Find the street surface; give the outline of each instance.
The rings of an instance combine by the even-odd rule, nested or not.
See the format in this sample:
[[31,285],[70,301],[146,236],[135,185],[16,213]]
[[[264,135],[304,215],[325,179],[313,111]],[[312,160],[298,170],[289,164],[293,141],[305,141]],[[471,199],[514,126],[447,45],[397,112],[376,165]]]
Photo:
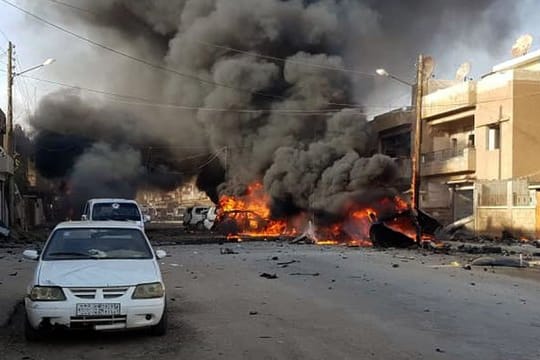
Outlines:
[[[44,343],[26,343],[23,336],[23,310],[20,304],[0,332],[0,359],[316,359],[524,359],[540,359],[540,274],[532,269],[475,268],[468,270],[450,263],[464,260],[447,255],[423,254],[416,251],[363,249],[259,242],[255,243],[172,246],[159,247],[171,254],[161,261],[169,299],[170,324],[168,334],[162,338],[149,336],[145,332],[105,334],[83,333],[63,334]],[[9,310],[9,303],[21,298],[35,262],[19,261],[23,247],[11,254],[0,248],[0,299],[3,313]],[[261,273],[277,274],[276,280],[260,277]],[[220,254],[226,247],[239,254]],[[286,265],[277,264],[296,260]]]

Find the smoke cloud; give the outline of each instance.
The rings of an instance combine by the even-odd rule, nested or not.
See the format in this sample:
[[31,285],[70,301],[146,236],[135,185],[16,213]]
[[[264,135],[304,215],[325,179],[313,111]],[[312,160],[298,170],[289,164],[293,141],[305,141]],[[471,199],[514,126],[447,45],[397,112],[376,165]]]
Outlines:
[[[273,197],[276,215],[307,208],[339,213],[351,198],[369,202],[371,197],[393,194],[398,171],[392,159],[372,153],[373,145],[364,108],[350,105],[364,103],[375,87],[373,78],[329,68],[351,68],[369,71],[384,64],[398,73],[411,74],[417,51],[441,50],[441,57],[456,44],[500,44],[509,30],[513,5],[503,0],[454,1],[298,0],[283,1],[279,0],[81,0],[76,5],[89,11],[64,13],[64,20],[69,23],[76,15],[87,24],[90,37],[157,64],[190,75],[186,77],[156,70],[155,75],[138,77],[131,66],[112,63],[114,77],[102,87],[129,95],[133,89],[156,102],[173,106],[159,106],[143,101],[84,95],[78,92],[64,91],[51,94],[42,100],[30,122],[35,132],[34,141],[39,169],[46,177],[67,179],[78,198],[97,196],[131,196],[141,187],[170,189],[191,178],[215,200],[222,193],[242,193],[250,182],[262,181],[267,192]],[[180,109],[177,105],[203,109]],[[490,22],[478,21],[490,15]],[[298,113],[299,109],[319,113]],[[244,108],[258,111],[237,112]],[[100,38],[105,28],[107,38]]]

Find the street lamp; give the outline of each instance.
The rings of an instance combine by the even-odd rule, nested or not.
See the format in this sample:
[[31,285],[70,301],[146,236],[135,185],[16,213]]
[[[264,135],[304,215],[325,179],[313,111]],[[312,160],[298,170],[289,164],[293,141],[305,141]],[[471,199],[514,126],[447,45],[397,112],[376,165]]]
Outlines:
[[40,64],[27,69],[23,71],[17,73],[13,73],[13,77],[19,76],[23,74],[37,69],[51,64],[55,62],[56,60],[53,58],[49,58],[44,61],[44,62]]
[[[14,46],[11,41],[8,43],[7,76],[7,111],[4,147],[7,154],[12,157],[15,155],[15,151],[13,137],[13,101],[12,96],[13,90],[14,78],[21,75],[45,66],[47,66],[55,62],[55,59],[51,58],[47,59],[42,63],[17,73],[13,72],[13,52]],[[15,222],[15,195],[15,183],[13,173],[8,179],[8,189],[7,193],[8,201],[7,205],[9,218],[9,225],[13,226]]]
[[396,76],[388,72],[383,68],[380,68],[376,70],[376,73],[380,76],[388,77],[393,79],[408,86],[413,87],[415,85],[407,81],[403,80]]
[[[424,57],[421,53],[418,58],[416,80],[416,84],[412,84],[393,75],[382,68],[377,69],[376,72],[378,75],[388,77],[401,83],[409,86],[416,90],[416,94],[413,97],[413,107],[415,110],[415,128],[414,145],[411,156],[411,165],[412,169],[411,180],[411,198],[412,208],[414,215],[418,215],[419,208],[420,178],[421,175],[420,170],[421,146],[422,130],[422,101],[424,82],[424,69],[425,61]],[[419,245],[421,242],[421,237],[422,233],[421,226],[416,217],[415,221],[417,229],[416,236],[416,240]]]

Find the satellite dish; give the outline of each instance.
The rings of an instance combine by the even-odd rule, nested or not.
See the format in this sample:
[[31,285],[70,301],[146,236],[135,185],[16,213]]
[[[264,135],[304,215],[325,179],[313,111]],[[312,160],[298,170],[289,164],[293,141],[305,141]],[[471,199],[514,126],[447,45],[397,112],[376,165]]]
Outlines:
[[517,57],[522,56],[528,53],[531,47],[533,41],[533,37],[529,34],[524,34],[519,37],[516,41],[512,47],[511,52],[511,53],[513,57]]
[[471,66],[469,62],[464,62],[464,63],[460,65],[460,66],[456,72],[456,77],[454,78],[458,81],[465,81],[467,77],[471,70]]
[[430,56],[425,56],[423,62],[424,62],[423,66],[423,70],[424,74],[423,75],[424,79],[428,79],[431,78],[432,75],[434,70],[435,64],[433,58]]

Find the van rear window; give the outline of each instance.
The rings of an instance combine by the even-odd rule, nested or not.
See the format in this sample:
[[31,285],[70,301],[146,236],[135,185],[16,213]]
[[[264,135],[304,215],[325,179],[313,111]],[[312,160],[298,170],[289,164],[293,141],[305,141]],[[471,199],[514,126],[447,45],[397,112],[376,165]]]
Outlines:
[[97,221],[102,220],[133,221],[141,221],[141,215],[138,208],[135,204],[129,203],[98,203],[93,206],[92,215],[92,219]]

